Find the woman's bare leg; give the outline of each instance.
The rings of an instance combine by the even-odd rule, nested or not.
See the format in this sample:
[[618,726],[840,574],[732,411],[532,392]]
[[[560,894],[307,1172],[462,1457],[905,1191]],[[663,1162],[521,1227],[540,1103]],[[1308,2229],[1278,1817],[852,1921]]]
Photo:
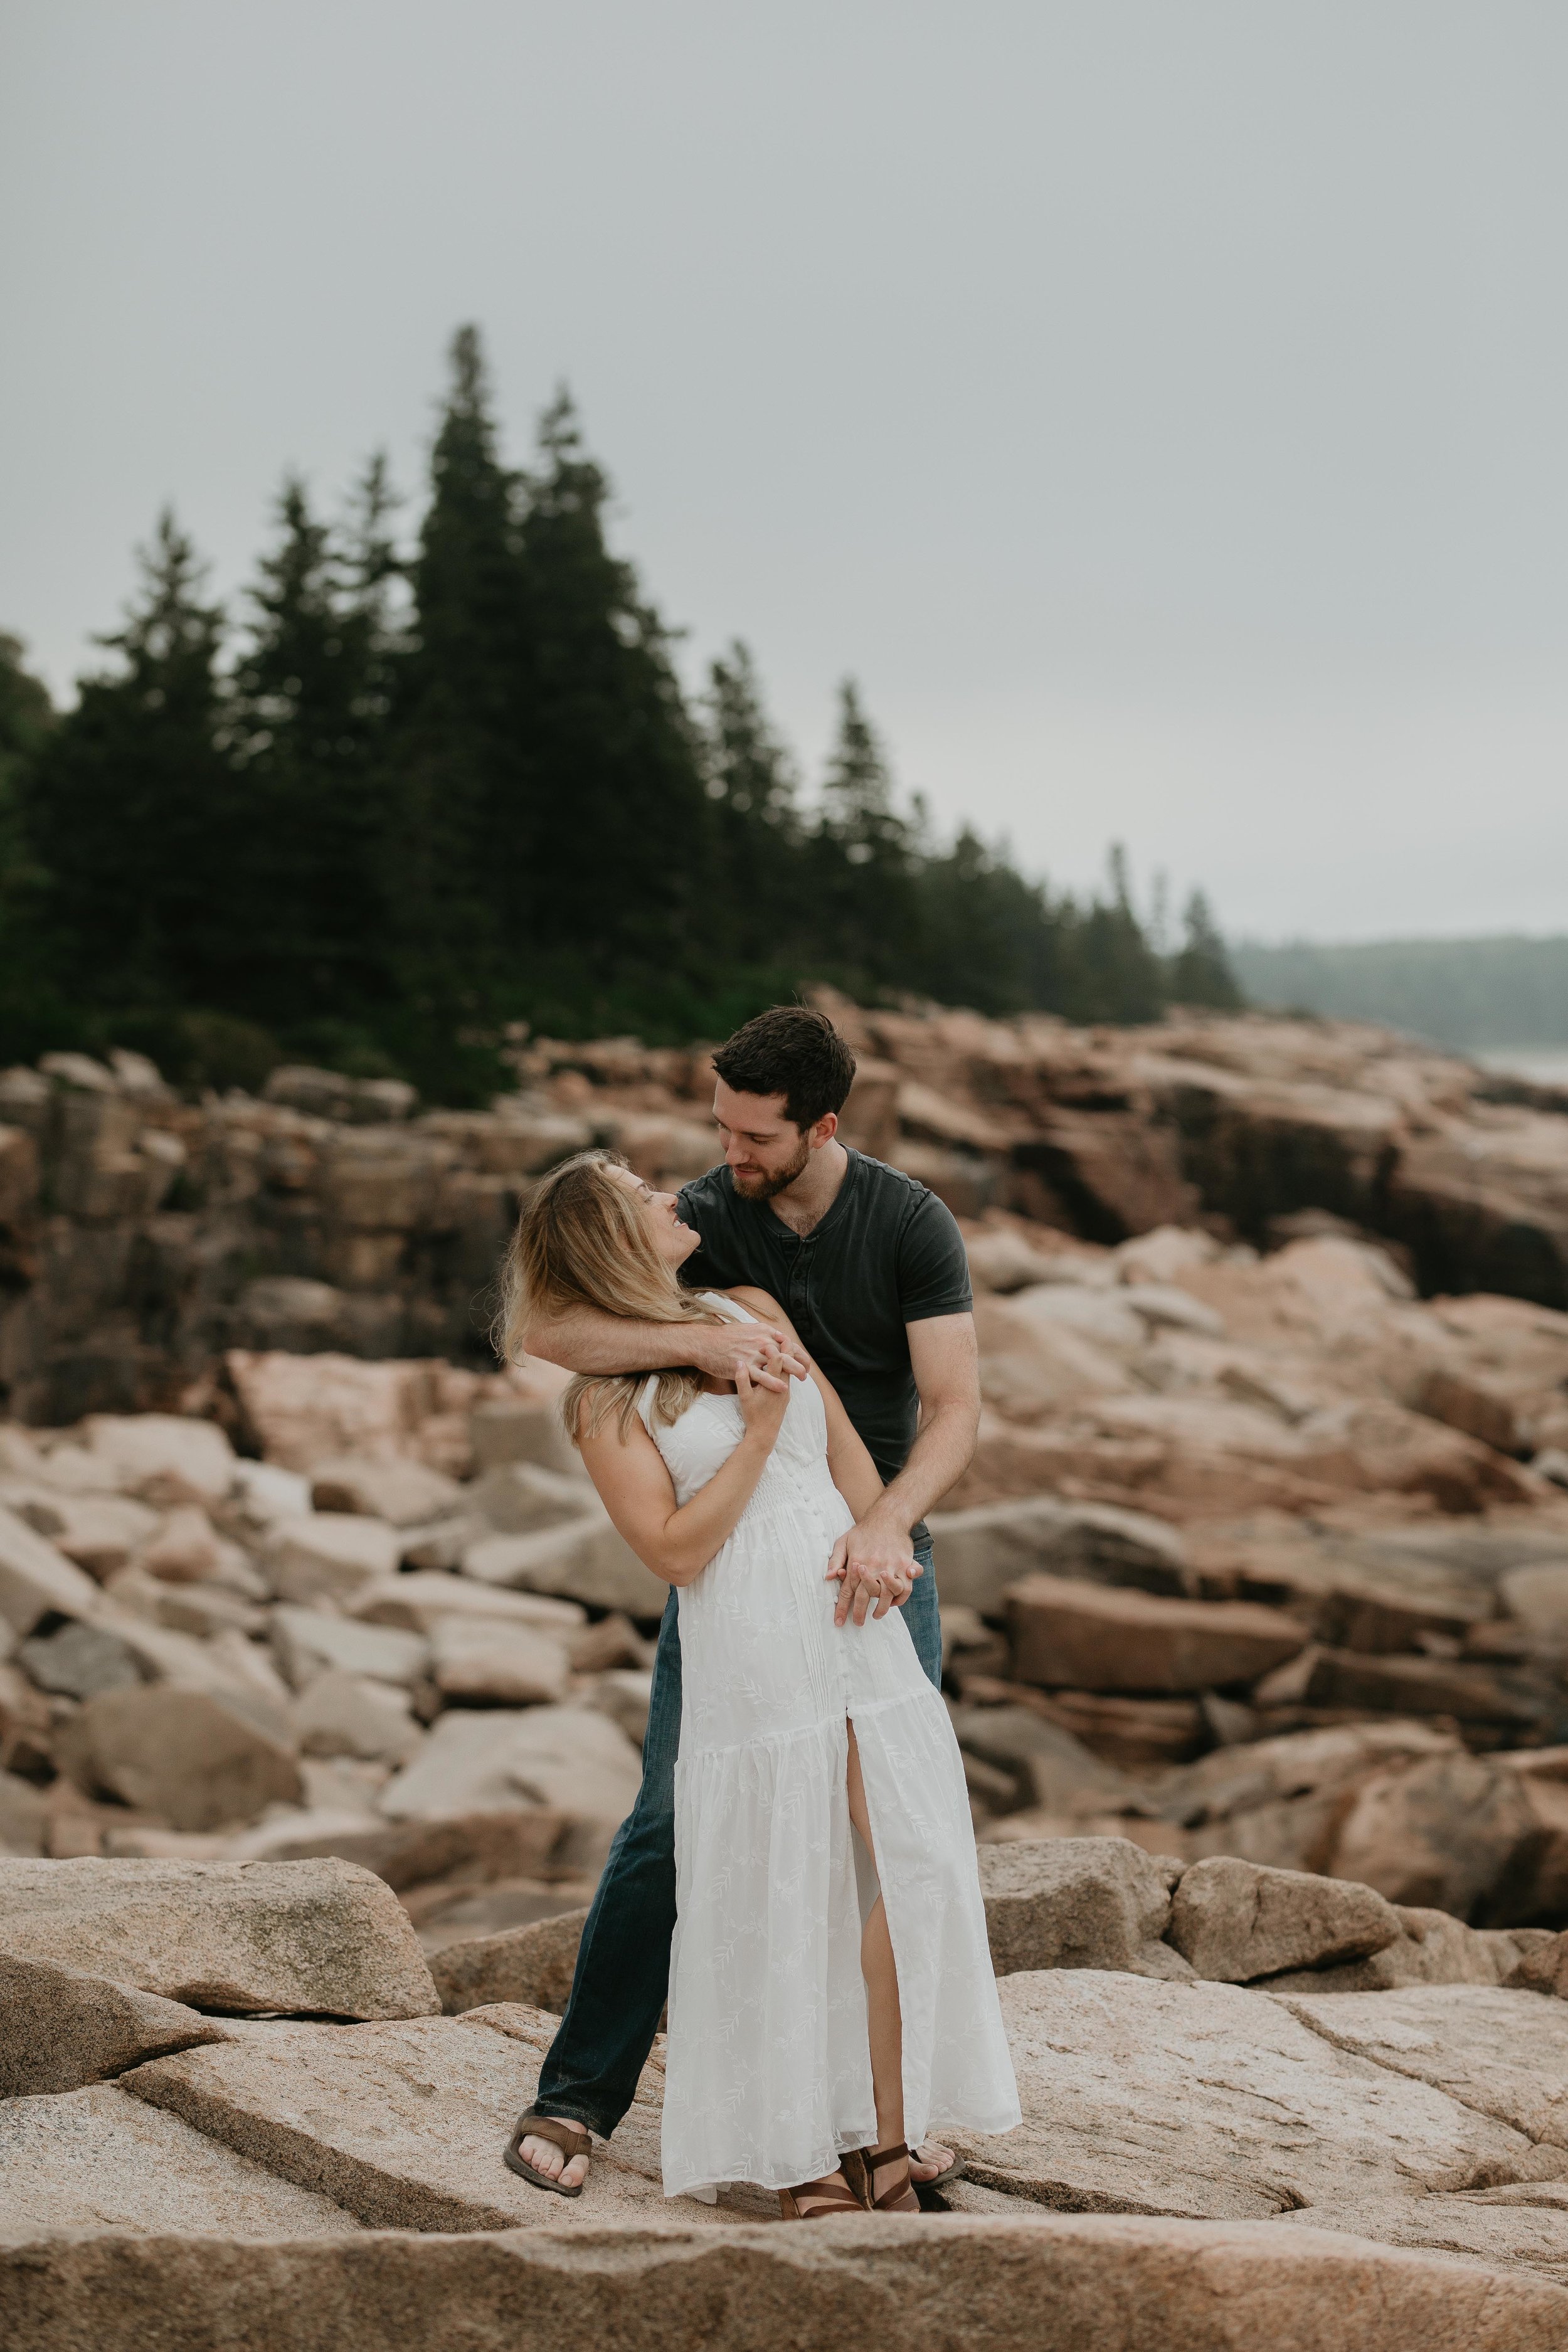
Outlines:
[[[902,2085],[901,2016],[896,1965],[883,1902],[879,1895],[861,1932],[861,1964],[867,1989],[870,2054],[879,2147],[903,2145],[905,2129]],[[850,1724],[847,1743],[847,1794],[851,1820],[875,1864],[875,1853],[856,1738]]]

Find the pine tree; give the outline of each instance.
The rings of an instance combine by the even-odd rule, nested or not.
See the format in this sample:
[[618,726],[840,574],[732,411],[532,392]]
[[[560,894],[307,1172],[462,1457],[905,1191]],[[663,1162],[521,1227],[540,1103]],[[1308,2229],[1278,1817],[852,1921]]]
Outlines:
[[795,769],[786,747],[767,717],[755,665],[748,648],[737,640],[725,656],[712,661],[703,715],[704,772],[717,826],[715,911],[731,950],[753,963],[775,964],[782,946],[797,940],[805,923],[805,882]]
[[650,999],[697,981],[711,965],[714,826],[700,772],[700,742],[679,694],[663,625],[640,595],[634,572],[606,548],[603,517],[609,488],[601,468],[584,452],[571,399],[563,392],[541,421],[538,468],[529,478],[521,527],[529,658],[524,685],[528,799],[505,836],[505,853],[525,887],[531,984],[584,1018],[611,982],[634,981]]
[[27,780],[57,719],[47,687],[25,668],[25,646],[14,636],[0,631],[0,1061],[29,1060],[44,1050],[79,1040],[79,1020],[55,973],[47,919],[47,878],[38,862],[27,826]]
[[1125,849],[1117,844],[1109,854],[1109,892],[1082,909],[1063,902],[1063,1001],[1058,1008],[1074,1019],[1086,1022],[1127,1024],[1156,1020],[1163,1003],[1163,973],[1132,904],[1130,872]]
[[839,688],[839,724],[825,777],[814,864],[820,941],[845,977],[865,986],[920,987],[922,964],[915,845],[910,825],[895,808],[891,775],[885,751],[862,707],[856,683],[847,678]]
[[248,593],[254,614],[251,641],[237,667],[229,709],[229,734],[246,795],[246,821],[254,836],[258,877],[264,877],[245,1008],[286,1029],[306,1024],[327,1040],[333,1024],[350,1024],[380,992],[385,962],[385,917],[377,881],[384,814],[377,759],[385,719],[377,589],[361,589],[327,525],[313,518],[302,482],[290,477],[278,499],[280,542],[260,565],[260,583]]
[[22,641],[0,631],[0,929],[8,939],[41,880],[26,835],[23,803],[26,776],[54,723],[55,714],[47,688],[26,670]]
[[1226,947],[1203,890],[1194,889],[1184,910],[1184,945],[1170,962],[1167,984],[1170,997],[1175,1003],[1225,1010],[1238,1010],[1246,1001],[1232,970]]
[[416,1056],[437,1066],[456,1026],[495,1019],[503,996],[508,941],[514,940],[531,861],[530,769],[524,740],[523,687],[527,660],[517,514],[519,482],[500,462],[485,366],[477,329],[459,329],[451,347],[451,387],[431,458],[431,496],[411,573],[413,611],[393,703],[395,817],[387,852],[386,887],[395,913],[398,972]]
[[240,983],[258,909],[233,772],[220,744],[225,713],[217,665],[224,627],[222,610],[201,597],[204,566],[167,510],[142,562],[143,586],[121,631],[99,641],[121,656],[120,669],[82,681],[79,702],[50,734],[31,769],[26,790],[28,836],[47,876],[49,914],[63,967],[79,1001],[115,1005],[223,1005]]
[[921,989],[942,1003],[963,1005],[994,1016],[1061,1005],[1064,990],[1060,917],[1042,885],[1027,882],[1003,852],[993,851],[965,824],[950,848],[927,857],[921,871],[922,965]]

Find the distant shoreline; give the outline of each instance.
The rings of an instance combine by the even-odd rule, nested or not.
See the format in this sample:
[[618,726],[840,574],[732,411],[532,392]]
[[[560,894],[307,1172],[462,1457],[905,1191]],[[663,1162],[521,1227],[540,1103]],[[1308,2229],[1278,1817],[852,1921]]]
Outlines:
[[1333,945],[1296,942],[1272,947],[1239,941],[1231,948],[1233,970],[1250,1001],[1261,1009],[1303,1009],[1331,1018],[1377,1023],[1479,1060],[1487,1066],[1538,1076],[1542,1056],[1555,1057],[1552,1083],[1568,1075],[1568,934],[1550,937],[1394,940]]
[[1484,1068],[1502,1075],[1518,1076],[1538,1084],[1568,1086],[1568,1046],[1489,1046],[1469,1049],[1468,1057]]

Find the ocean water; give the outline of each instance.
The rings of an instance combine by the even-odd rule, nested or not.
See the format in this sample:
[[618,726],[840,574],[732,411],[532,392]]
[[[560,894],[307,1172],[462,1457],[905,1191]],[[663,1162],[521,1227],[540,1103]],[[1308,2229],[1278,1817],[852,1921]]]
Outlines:
[[1568,1047],[1498,1046],[1473,1050],[1470,1057],[1486,1068],[1501,1074],[1519,1076],[1538,1084],[1568,1086]]

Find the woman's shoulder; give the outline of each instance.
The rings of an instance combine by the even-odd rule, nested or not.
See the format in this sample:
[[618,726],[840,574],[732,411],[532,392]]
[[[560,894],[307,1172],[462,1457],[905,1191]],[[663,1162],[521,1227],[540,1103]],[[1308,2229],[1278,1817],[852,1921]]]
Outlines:
[[782,1307],[771,1295],[752,1286],[737,1286],[727,1290],[710,1294],[741,1308],[753,1319],[775,1324],[786,1329],[792,1328]]

